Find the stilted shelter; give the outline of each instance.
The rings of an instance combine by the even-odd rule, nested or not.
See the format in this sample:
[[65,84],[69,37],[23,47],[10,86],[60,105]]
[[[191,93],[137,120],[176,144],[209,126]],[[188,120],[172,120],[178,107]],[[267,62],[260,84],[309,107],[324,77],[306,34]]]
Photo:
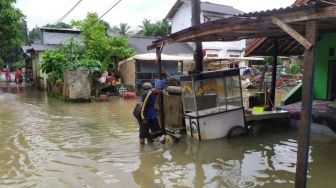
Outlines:
[[[326,33],[336,30],[336,5],[335,1],[329,0],[317,0],[298,6],[293,6],[280,9],[240,14],[230,18],[203,23],[183,30],[153,42],[153,44],[147,48],[150,49],[157,48],[157,61],[159,69],[159,74],[161,69],[160,54],[165,44],[181,42],[212,41],[232,41],[244,39],[249,39],[261,37],[268,37],[273,39],[273,49],[272,56],[277,57],[279,46],[279,40],[288,38],[292,38],[304,47],[304,73],[302,95],[302,115],[299,131],[298,147],[297,158],[296,187],[305,187],[306,185],[309,145],[310,141],[310,129],[311,121],[313,81],[314,79],[314,65],[315,45],[318,33]],[[275,74],[272,81],[274,88],[275,84]],[[273,75],[277,66],[273,66],[274,70]],[[272,58],[275,60],[273,64],[276,65],[276,59]],[[274,89],[272,89],[273,96],[274,98]]]

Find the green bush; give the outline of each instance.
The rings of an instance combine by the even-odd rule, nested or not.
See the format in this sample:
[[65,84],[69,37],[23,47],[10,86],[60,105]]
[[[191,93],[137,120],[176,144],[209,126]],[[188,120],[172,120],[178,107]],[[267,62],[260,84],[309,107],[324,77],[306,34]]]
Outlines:
[[48,75],[48,77],[52,84],[54,84],[58,81],[60,80],[63,81],[64,77],[64,72],[65,66],[67,62],[67,57],[63,50],[55,50],[53,51],[47,51],[43,53],[42,57],[42,61],[39,65],[39,69],[41,69],[43,73],[49,74]]
[[4,60],[0,57],[0,68],[2,68],[5,64]]
[[25,61],[22,59],[18,61],[14,64],[15,69],[16,68],[17,70],[17,68],[21,68],[25,67]]
[[300,68],[298,64],[294,63],[290,65],[289,69],[289,73],[294,74],[298,74],[300,70]]

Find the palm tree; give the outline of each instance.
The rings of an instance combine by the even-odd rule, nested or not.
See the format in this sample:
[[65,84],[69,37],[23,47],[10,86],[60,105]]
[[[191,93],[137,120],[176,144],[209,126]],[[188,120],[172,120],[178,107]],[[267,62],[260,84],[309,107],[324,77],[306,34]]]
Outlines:
[[149,19],[145,19],[142,21],[142,25],[138,27],[140,28],[139,34],[143,36],[154,36],[154,27],[150,20]]
[[139,26],[140,30],[138,34],[142,35],[143,36],[163,37],[169,35],[171,32],[171,26],[168,22],[164,21],[158,21],[155,23],[151,23],[151,21],[147,19],[144,19],[141,26]]
[[130,26],[126,23],[120,23],[119,27],[115,26],[113,27],[113,31],[121,35],[124,35],[125,36],[129,34],[130,33],[129,29],[130,31]]

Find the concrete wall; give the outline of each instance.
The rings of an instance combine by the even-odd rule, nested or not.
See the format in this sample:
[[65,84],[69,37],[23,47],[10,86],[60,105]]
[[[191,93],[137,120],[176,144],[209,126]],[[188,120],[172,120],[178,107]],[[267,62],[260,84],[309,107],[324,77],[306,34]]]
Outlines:
[[175,14],[172,19],[172,33],[174,33],[181,30],[191,26],[191,19],[192,15],[191,14],[191,4],[189,3],[183,3],[183,4]]
[[64,75],[64,79],[63,96],[67,99],[71,100],[75,100],[82,99],[89,100],[91,96],[91,84],[90,80],[89,71],[77,70],[73,70],[71,71],[65,71]]
[[326,34],[321,34],[320,39],[317,43],[317,47],[315,59],[316,59],[315,69],[314,88],[314,98],[317,99],[327,99],[328,77],[328,65],[330,60],[336,60],[336,56],[329,56],[329,48],[334,48],[336,51],[336,33],[324,33]]
[[37,51],[32,53],[32,66],[33,76],[33,80],[35,83],[38,89],[45,90],[47,89],[47,74],[42,73],[42,72],[39,68],[39,64],[42,60],[42,52]]

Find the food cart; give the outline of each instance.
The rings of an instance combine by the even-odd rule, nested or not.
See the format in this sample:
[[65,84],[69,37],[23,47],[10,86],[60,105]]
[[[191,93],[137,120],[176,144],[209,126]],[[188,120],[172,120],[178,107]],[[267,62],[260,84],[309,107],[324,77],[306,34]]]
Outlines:
[[184,113],[184,118],[188,135],[189,135],[193,138],[200,140],[206,140],[230,136],[231,131],[236,128],[245,129],[244,111],[241,88],[240,73],[239,69],[228,69],[230,70],[225,70],[197,73],[199,74],[192,74],[180,77],[182,85],[181,89]]

